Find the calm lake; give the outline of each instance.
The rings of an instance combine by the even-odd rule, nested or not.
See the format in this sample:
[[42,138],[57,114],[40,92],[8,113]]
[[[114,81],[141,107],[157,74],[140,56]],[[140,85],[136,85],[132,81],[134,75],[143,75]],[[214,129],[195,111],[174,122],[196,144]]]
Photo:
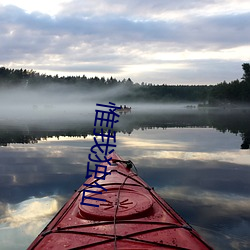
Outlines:
[[[115,128],[117,143],[116,152],[125,159],[130,159],[136,165],[139,175],[151,186],[189,223],[205,238],[208,243],[216,249],[250,249],[250,109],[200,109],[183,105],[147,106],[134,105],[131,113],[121,114]],[[14,116],[6,114],[0,118],[0,237],[1,249],[25,249],[62,206],[85,180],[86,168],[90,149],[94,144],[92,133],[94,126],[95,105],[86,110],[82,111],[72,109],[56,111],[54,107],[47,106],[41,107],[33,106],[25,112],[21,111]]]

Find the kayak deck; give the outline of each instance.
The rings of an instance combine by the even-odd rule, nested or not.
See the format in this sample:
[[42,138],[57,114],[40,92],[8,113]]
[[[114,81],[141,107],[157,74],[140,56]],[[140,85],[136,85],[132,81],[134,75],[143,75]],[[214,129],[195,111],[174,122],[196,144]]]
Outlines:
[[[202,240],[198,233],[173,210],[158,194],[130,169],[131,162],[123,161],[114,151],[108,158],[112,157],[111,165],[107,165],[107,174],[104,179],[96,179],[92,176],[84,183],[89,186],[82,185],[33,242],[28,249],[124,249],[151,249],[213,249]],[[91,191],[91,198],[88,202],[99,207],[88,206],[81,204],[83,192],[87,190]],[[96,182],[104,188],[92,186]],[[99,177],[104,176],[101,173]]]

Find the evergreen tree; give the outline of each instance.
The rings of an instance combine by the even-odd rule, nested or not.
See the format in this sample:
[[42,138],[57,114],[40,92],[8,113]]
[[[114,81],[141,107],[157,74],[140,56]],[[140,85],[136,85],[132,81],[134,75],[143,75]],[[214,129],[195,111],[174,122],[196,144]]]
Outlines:
[[248,82],[250,82],[250,64],[249,63],[245,63],[241,65],[243,66],[242,67],[244,72],[243,77],[242,76],[243,81]]

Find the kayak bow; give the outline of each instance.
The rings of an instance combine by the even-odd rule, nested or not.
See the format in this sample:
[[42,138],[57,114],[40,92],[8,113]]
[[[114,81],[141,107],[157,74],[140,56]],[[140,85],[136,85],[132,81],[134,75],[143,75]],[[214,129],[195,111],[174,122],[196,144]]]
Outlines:
[[[113,249],[131,250],[134,249],[190,249],[194,250],[203,249],[212,249],[188,223],[175,212],[171,206],[167,203],[131,169],[132,165],[132,161],[125,161],[114,152],[107,157],[112,158],[111,165],[104,163],[107,167],[107,175],[100,174],[96,180],[93,176],[85,181],[88,186],[82,185],[51,221],[37,237],[28,249]],[[91,200],[90,202],[98,207],[89,206],[81,204],[84,189],[92,192],[90,196]],[[108,190],[104,192],[103,188],[93,187],[94,182]],[[100,201],[104,199],[107,201]]]

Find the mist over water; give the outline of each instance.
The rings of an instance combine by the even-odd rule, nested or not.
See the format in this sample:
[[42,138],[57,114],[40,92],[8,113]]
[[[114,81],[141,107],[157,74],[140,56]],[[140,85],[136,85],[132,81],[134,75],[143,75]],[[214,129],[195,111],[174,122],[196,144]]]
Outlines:
[[[242,147],[249,148],[250,140],[250,133],[247,124],[250,124],[250,109],[227,109],[223,108],[215,109],[198,108],[198,103],[150,103],[145,100],[145,102],[132,102],[128,97],[127,101],[120,97],[125,94],[129,96],[129,90],[122,86],[118,86],[108,90],[100,89],[90,89],[90,90],[62,84],[53,84],[42,87],[30,88],[24,86],[18,88],[0,89],[0,135],[3,145],[9,142],[21,142],[23,136],[28,137],[31,141],[46,137],[48,133],[46,131],[50,131],[50,136],[72,135],[72,128],[75,136],[85,136],[92,133],[95,116],[95,110],[101,108],[96,106],[97,103],[102,104],[115,103],[118,107],[125,105],[132,108],[130,113],[116,111],[120,116],[119,121],[116,125],[117,131],[130,134],[133,130],[142,127],[173,127],[177,126],[184,127],[203,127],[207,126],[215,128],[221,131],[228,130],[236,134],[240,133],[243,139]],[[14,133],[15,130],[21,132],[18,134],[13,134],[12,139],[8,140],[6,131],[10,131]],[[44,131],[44,133],[37,134],[37,130]]]
[[93,114],[96,108],[96,103],[108,104],[109,101],[116,103],[117,106],[124,105],[128,107],[132,107],[133,112],[146,112],[151,111],[156,112],[167,111],[177,111],[181,109],[184,110],[187,104],[182,103],[168,104],[142,103],[132,103],[129,99],[126,101],[119,101],[119,96],[123,95],[129,91],[125,88],[120,86],[110,90],[91,90],[89,91],[70,86],[53,84],[48,86],[31,89],[26,87],[20,88],[0,89],[0,122],[13,122],[13,126],[17,122],[25,122],[29,123],[36,122],[52,122],[64,120],[67,121],[71,120],[86,121],[93,118]]
[[71,118],[76,118],[84,114],[86,115],[93,107],[91,101],[93,94],[91,95],[84,93],[80,93],[75,90],[65,87],[54,86],[47,88],[41,88],[32,90],[30,89],[5,89],[0,92],[0,106],[1,120],[7,119],[28,121],[48,119],[67,119],[68,115]]

